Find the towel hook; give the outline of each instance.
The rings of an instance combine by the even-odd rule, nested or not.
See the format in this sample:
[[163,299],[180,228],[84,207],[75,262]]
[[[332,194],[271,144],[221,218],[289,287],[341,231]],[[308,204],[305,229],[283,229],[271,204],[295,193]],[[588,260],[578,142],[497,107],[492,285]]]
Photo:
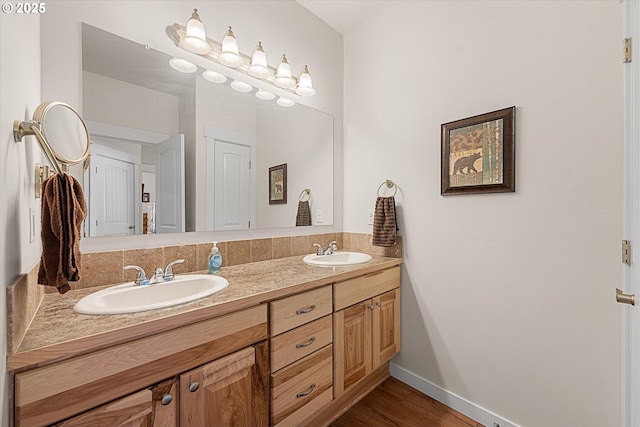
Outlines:
[[397,192],[397,186],[392,180],[388,179],[387,179],[379,186],[377,192],[377,196],[380,197],[380,191],[382,188],[382,187],[386,185],[387,188],[394,188],[394,191],[391,197],[395,196]]
[[299,201],[305,201],[304,198],[305,193],[308,197],[306,200],[307,201],[310,200],[310,195],[311,191],[309,188],[306,188],[300,193],[299,197]]

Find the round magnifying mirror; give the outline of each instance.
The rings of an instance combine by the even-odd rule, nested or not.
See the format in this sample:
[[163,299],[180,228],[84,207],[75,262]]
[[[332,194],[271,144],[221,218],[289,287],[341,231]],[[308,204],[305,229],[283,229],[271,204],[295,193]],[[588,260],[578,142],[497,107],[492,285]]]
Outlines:
[[82,118],[77,111],[67,104],[60,102],[52,102],[42,104],[38,107],[34,113],[34,120],[40,123],[41,131],[58,161],[68,165],[76,164],[82,162],[89,155],[90,141],[88,130]]

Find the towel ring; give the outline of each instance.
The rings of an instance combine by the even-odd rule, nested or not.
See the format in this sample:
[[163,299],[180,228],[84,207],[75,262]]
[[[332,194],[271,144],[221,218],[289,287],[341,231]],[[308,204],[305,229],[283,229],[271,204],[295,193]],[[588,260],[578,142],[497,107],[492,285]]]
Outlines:
[[[307,201],[310,200],[310,196],[311,190],[307,188],[300,193],[299,197],[299,201]],[[303,200],[305,194],[309,197],[305,200]]]
[[380,191],[382,188],[382,187],[386,185],[387,188],[391,188],[394,187],[394,191],[391,197],[393,197],[396,195],[397,191],[397,185],[391,180],[387,179],[379,186],[377,192],[377,196],[380,197]]

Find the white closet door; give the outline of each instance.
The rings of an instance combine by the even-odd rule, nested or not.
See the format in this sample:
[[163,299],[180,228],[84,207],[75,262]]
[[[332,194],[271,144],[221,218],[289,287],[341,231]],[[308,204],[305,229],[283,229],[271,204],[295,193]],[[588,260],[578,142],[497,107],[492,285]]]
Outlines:
[[185,203],[184,196],[185,192],[184,163],[184,135],[179,134],[156,146],[156,189],[157,193],[156,202],[156,233],[172,233],[185,231]]
[[249,228],[251,191],[250,182],[250,147],[226,142],[215,139],[214,166],[215,171],[214,186],[214,204],[215,230],[236,230]]
[[91,160],[91,189],[89,197],[89,208],[91,213],[90,236],[110,236],[135,234],[134,199],[134,164],[97,154],[93,154]]

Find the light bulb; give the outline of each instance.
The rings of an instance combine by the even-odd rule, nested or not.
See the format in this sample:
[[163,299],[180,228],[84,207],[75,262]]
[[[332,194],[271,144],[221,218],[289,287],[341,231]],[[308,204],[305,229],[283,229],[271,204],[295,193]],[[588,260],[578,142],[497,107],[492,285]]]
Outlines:
[[266,55],[260,42],[259,41],[256,47],[252,56],[251,63],[249,67],[249,73],[255,77],[264,78],[269,76],[270,72],[268,68]]
[[295,81],[292,77],[291,73],[291,69],[284,53],[278,65],[276,74],[275,81],[277,85],[284,88],[288,88],[292,87]]
[[214,83],[224,83],[227,81],[227,77],[220,73],[215,71],[209,70],[207,70],[203,72],[202,76],[208,81]]
[[279,105],[283,107],[290,107],[296,104],[295,103],[294,101],[287,98],[279,97],[277,101],[275,102]]
[[196,9],[194,9],[191,17],[188,21],[186,27],[186,35],[180,41],[180,46],[194,53],[204,55],[208,54],[211,50],[211,47],[207,41],[204,25],[201,21]]
[[251,85],[245,82],[237,80],[235,80],[231,83],[231,87],[235,90],[242,93],[250,92],[253,88]]
[[255,94],[256,97],[261,100],[269,101],[274,99],[276,95],[272,93],[261,89],[259,89]]
[[197,66],[188,61],[180,58],[172,57],[169,61],[170,66],[174,69],[180,72],[187,73],[193,73],[197,71]]
[[221,52],[218,56],[218,61],[222,64],[231,68],[235,68],[242,64],[242,59],[239,54],[239,50],[237,41],[232,31],[232,28],[229,26],[227,31],[223,39],[222,43]]
[[315,91],[312,86],[312,81],[307,66],[305,65],[299,77],[298,81],[298,85],[296,89],[296,94],[303,96],[311,96],[315,94]]

